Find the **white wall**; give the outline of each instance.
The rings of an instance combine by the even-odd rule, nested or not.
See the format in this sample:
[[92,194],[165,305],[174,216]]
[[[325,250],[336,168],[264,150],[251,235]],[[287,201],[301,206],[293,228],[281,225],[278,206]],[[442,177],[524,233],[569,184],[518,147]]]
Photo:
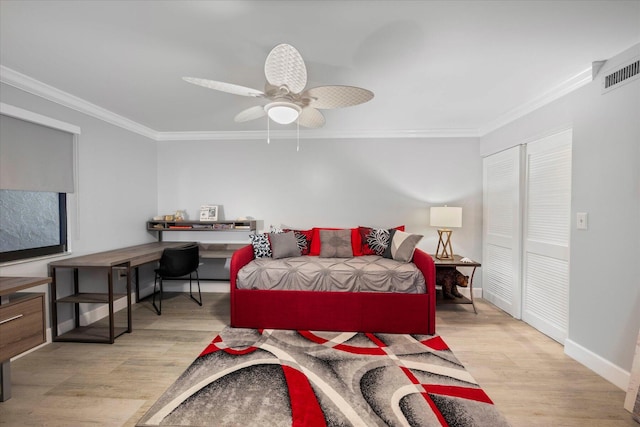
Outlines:
[[[600,87],[601,74],[598,79],[586,86],[486,136],[481,139],[481,154],[487,155],[517,144],[533,140],[568,126],[573,127],[572,182],[572,225],[570,249],[570,285],[569,336],[564,351],[625,389],[632,362],[640,318],[640,285],[635,266],[640,258],[640,122],[640,79],[602,95]],[[588,212],[588,231],[575,230],[575,217],[577,212]],[[607,66],[640,53],[640,44],[610,60]]]
[[[0,101],[18,107],[78,126],[81,130],[78,146],[78,177],[79,191],[68,197],[69,243],[74,256],[153,241],[153,237],[146,232],[145,220],[155,213],[157,204],[157,179],[156,142],[36,96],[3,84],[0,89]],[[0,266],[0,274],[8,276],[48,276],[47,265],[52,259],[40,260]],[[47,285],[32,290],[43,292],[47,291]]]
[[[158,143],[158,214],[174,213],[177,209],[186,209],[190,218],[197,218],[200,204],[222,204],[226,220],[249,216],[264,221],[264,227],[285,225],[303,229],[319,226],[352,227],[359,226],[393,227],[405,223],[407,231],[425,235],[419,247],[433,254],[437,243],[437,230],[429,226],[429,206],[463,206],[463,228],[453,231],[453,251],[481,260],[482,198],[482,166],[477,138],[454,139],[383,139],[361,140],[354,139],[300,140],[301,150],[296,152],[296,141],[291,139],[264,141],[187,141]],[[476,275],[474,285],[481,286],[481,279]]]

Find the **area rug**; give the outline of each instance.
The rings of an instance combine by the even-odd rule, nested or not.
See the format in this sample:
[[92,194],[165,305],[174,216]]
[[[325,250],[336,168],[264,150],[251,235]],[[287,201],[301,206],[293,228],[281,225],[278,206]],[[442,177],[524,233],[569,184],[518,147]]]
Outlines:
[[139,422],[139,426],[383,426],[508,426],[507,422],[484,392],[439,336],[390,334],[239,329],[225,328],[150,409]]

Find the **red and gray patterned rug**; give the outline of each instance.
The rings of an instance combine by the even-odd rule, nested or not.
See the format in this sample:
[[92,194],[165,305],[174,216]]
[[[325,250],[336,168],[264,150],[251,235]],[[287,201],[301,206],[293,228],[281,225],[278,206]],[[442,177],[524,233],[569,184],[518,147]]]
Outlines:
[[390,334],[239,329],[225,328],[139,421],[139,426],[363,426],[508,426],[508,422],[439,336]]

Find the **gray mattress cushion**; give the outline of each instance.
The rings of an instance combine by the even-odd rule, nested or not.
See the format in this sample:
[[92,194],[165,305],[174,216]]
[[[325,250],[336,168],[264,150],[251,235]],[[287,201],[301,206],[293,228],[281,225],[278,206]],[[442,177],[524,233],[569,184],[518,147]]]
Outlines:
[[315,256],[303,256],[279,259],[265,258],[254,259],[239,271],[236,284],[239,289],[288,290],[363,292],[425,293],[426,289],[424,277],[418,268],[412,263],[400,262],[375,255],[367,255],[350,258],[323,258]]

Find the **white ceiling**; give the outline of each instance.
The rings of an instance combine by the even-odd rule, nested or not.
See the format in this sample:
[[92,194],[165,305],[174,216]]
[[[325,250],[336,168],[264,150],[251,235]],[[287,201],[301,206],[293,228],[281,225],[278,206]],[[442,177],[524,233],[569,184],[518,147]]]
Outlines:
[[321,85],[354,85],[372,90],[376,97],[369,103],[338,110],[325,110],[325,132],[359,134],[481,134],[521,112],[585,80],[593,61],[607,59],[640,42],[640,1],[134,1],[0,1],[0,59],[5,83],[9,72],[15,71],[66,92],[158,132],[220,132],[265,130],[266,119],[236,124],[232,118],[243,109],[259,104],[261,100],[213,91],[183,82],[182,75],[225,81],[262,90],[264,86],[264,60],[273,46],[285,42],[297,47],[306,62],[310,87]]

